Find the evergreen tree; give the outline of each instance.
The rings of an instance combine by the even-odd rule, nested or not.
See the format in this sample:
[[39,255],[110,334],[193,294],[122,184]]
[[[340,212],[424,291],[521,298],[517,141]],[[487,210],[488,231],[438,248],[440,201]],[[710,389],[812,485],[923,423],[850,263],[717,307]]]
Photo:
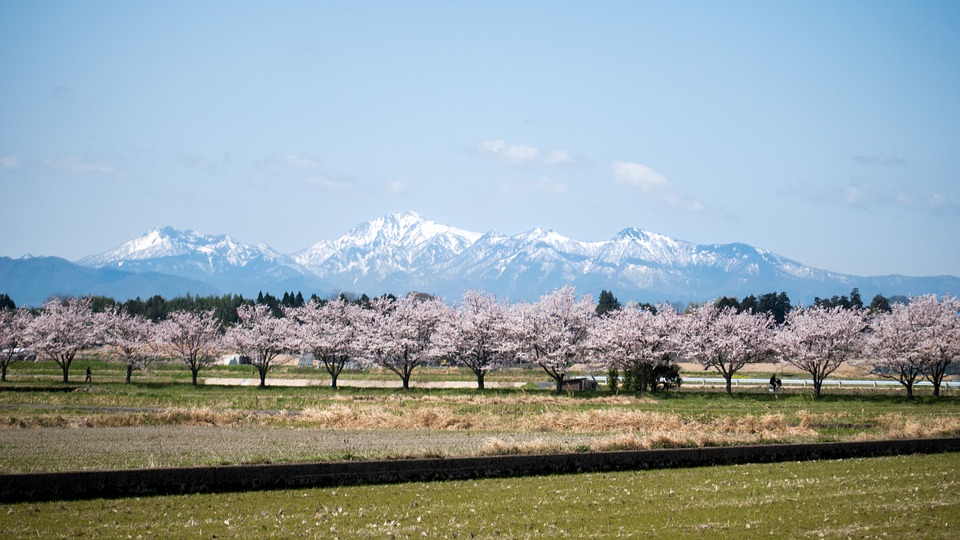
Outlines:
[[618,299],[614,296],[612,292],[603,289],[599,297],[599,301],[596,310],[596,314],[600,316],[619,309],[622,307]]
[[715,305],[717,309],[722,310],[729,307],[734,309],[738,312],[741,312],[742,310],[740,302],[734,297],[729,297],[723,296],[716,301]]
[[863,302],[858,288],[853,288],[851,292],[850,299],[850,303],[852,308],[857,309],[863,309]]
[[0,294],[0,311],[7,310],[16,310],[17,306],[13,300],[9,295],[5,294]]
[[873,297],[868,310],[872,313],[888,313],[892,312],[892,308],[889,300],[881,294],[878,294]]
[[757,308],[752,312],[767,313],[771,314],[778,325],[783,324],[786,314],[791,310],[791,303],[785,292],[779,293],[771,292],[762,295],[757,303]]

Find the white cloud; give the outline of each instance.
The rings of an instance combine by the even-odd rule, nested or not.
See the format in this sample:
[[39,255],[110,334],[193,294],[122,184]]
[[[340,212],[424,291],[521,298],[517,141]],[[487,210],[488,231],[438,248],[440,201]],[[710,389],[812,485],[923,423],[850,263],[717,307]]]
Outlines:
[[538,158],[539,154],[539,150],[533,147],[521,144],[509,144],[502,140],[485,140],[477,143],[477,148],[484,152],[505,160],[513,164],[524,164],[532,162]]
[[20,160],[17,156],[11,155],[7,155],[0,158],[0,163],[6,168],[10,169],[14,169],[18,168],[20,164]]
[[292,154],[277,156],[272,156],[264,159],[254,165],[255,169],[269,174],[280,175],[286,175],[308,173],[314,172],[320,170],[320,164],[315,160],[311,158]]
[[94,173],[121,179],[129,176],[129,173],[122,167],[115,163],[108,161],[94,161],[82,159],[75,157],[64,157],[60,158],[45,158],[40,161],[41,166],[64,172],[77,174]]
[[694,212],[706,211],[706,205],[699,200],[687,197],[678,193],[667,178],[645,165],[633,162],[615,161],[612,165],[615,180],[619,183],[638,188],[644,193],[670,206]]
[[307,179],[307,183],[312,186],[328,191],[335,192],[343,192],[350,191],[353,187],[350,183],[331,179],[325,176],[319,175],[321,176],[314,176]]
[[528,182],[505,182],[501,184],[501,193],[526,193],[535,192],[559,194],[566,192],[567,186],[565,183],[546,176],[543,176],[536,180]]
[[390,194],[395,195],[406,195],[409,193],[407,183],[398,180],[390,182],[386,185],[386,189]]
[[500,139],[494,140],[483,140],[476,143],[476,148],[482,152],[493,156],[513,165],[526,165],[535,164],[551,166],[560,166],[573,164],[575,160],[571,154],[565,150],[557,149],[544,152],[535,147],[524,144],[512,144]]
[[648,167],[639,163],[629,162],[617,161],[612,164],[615,178],[620,183],[638,187],[645,192],[649,192],[666,189],[671,187],[667,178]]
[[575,161],[572,155],[568,152],[564,150],[553,150],[546,154],[542,160],[545,165],[549,165],[556,166],[572,164]]
[[812,202],[842,206],[868,211],[884,208],[892,208],[939,213],[958,213],[960,207],[945,195],[906,185],[887,185],[870,181],[860,181],[836,188],[827,188],[805,185],[796,190],[802,198]]
[[867,165],[877,165],[886,167],[903,166],[907,165],[906,160],[895,155],[889,155],[880,151],[880,153],[865,155],[857,155],[852,158],[856,162]]

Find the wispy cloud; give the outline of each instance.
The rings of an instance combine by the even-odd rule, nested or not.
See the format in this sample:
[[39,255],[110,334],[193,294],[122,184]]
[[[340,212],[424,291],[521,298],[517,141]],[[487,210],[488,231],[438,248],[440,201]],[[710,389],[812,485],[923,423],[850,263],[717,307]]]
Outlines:
[[349,182],[335,180],[323,175],[319,175],[317,176],[313,176],[307,179],[307,183],[310,185],[326,191],[337,192],[345,192],[353,189],[353,185]]
[[852,157],[853,160],[858,163],[868,165],[875,165],[889,167],[903,166],[907,165],[907,161],[900,157],[893,155],[889,155],[883,152],[879,153],[866,155],[857,155]]
[[12,155],[7,155],[0,158],[0,162],[5,168],[10,169],[15,169],[19,168],[20,164],[20,158],[16,156]]
[[641,192],[666,204],[674,207],[696,212],[702,211],[707,208],[701,201],[687,197],[678,192],[666,177],[647,166],[639,163],[622,161],[614,161],[612,165],[615,180],[621,184],[638,188]]
[[563,182],[559,181],[547,176],[543,176],[536,180],[529,182],[505,182],[501,184],[501,193],[529,193],[534,192],[558,194],[565,192],[568,186]]
[[24,159],[15,155],[6,155],[0,158],[0,166],[5,169],[12,170],[20,170],[26,173],[37,172],[45,170],[51,170],[63,175],[87,175],[91,174],[105,176],[117,179],[127,179],[130,175],[129,171],[118,163],[110,160],[83,158],[75,156],[62,156]]
[[339,178],[326,172],[319,161],[311,157],[293,154],[283,154],[268,157],[254,164],[254,169],[261,174],[289,178],[297,182],[302,182],[308,186],[330,192],[346,192],[355,189],[355,182],[348,178]]
[[513,165],[526,165],[535,164],[551,166],[560,166],[573,164],[576,160],[568,151],[560,149],[545,151],[530,145],[515,143],[508,143],[503,140],[498,139],[494,140],[483,140],[476,143],[476,149]]
[[320,163],[312,158],[291,154],[284,154],[286,155],[270,156],[254,164],[254,168],[259,171],[270,174],[283,175],[310,173],[314,172],[320,169]]
[[185,149],[180,149],[177,153],[174,160],[189,169],[202,172],[207,172],[216,171],[218,168],[216,164],[203,156],[196,154]]
[[39,161],[40,166],[44,168],[53,169],[61,172],[73,174],[87,174],[92,173],[120,179],[128,178],[129,174],[127,170],[118,164],[107,160],[92,160],[71,156],[66,157],[44,158]]
[[407,185],[404,181],[395,180],[397,181],[392,181],[386,184],[385,188],[387,192],[393,195],[401,196],[409,194],[409,190]]
[[617,161],[612,164],[615,178],[619,183],[637,187],[645,192],[649,192],[667,189],[670,185],[667,179],[662,175],[647,166],[638,163],[630,162]]
[[889,185],[868,181],[859,181],[840,187],[827,188],[807,185],[802,186],[797,190],[802,198],[817,203],[835,205],[867,211],[889,208],[936,213],[960,213],[960,206],[943,194],[905,185]]

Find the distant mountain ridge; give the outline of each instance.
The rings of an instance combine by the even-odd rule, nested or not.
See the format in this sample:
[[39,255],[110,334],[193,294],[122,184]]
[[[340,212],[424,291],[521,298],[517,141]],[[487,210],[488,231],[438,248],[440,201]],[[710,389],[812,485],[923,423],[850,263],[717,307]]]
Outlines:
[[[356,226],[335,240],[323,240],[294,254],[281,254],[265,244],[245,245],[226,235],[208,235],[166,227],[154,229],[111,250],[79,259],[69,272],[62,266],[68,262],[56,258],[0,259],[0,292],[6,292],[19,302],[38,304],[43,293],[100,294],[121,298],[150,296],[149,291],[166,290],[165,296],[183,294],[280,292],[296,290],[323,296],[342,291],[373,295],[417,290],[456,300],[465,289],[482,289],[512,301],[530,300],[569,283],[583,293],[597,294],[603,289],[612,290],[621,301],[703,301],[723,296],[743,296],[785,290],[795,303],[809,303],[815,296],[828,297],[858,288],[866,299],[878,293],[887,295],[948,294],[960,295],[960,277],[852,276],[812,268],[771,252],[740,243],[699,245],[636,228],[626,228],[607,241],[581,241],[538,228],[511,236],[492,231],[483,234],[433,222],[415,213],[409,212],[388,215]],[[38,285],[32,275],[43,275],[43,265],[58,266],[60,291]]]

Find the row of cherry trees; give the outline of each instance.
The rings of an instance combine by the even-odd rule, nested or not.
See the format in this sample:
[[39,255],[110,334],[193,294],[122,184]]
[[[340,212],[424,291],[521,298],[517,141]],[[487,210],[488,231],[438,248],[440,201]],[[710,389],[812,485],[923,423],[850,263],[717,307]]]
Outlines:
[[[955,370],[960,350],[960,302],[955,298],[917,297],[907,304],[895,304],[889,313],[819,305],[791,310],[779,325],[771,315],[706,304],[680,313],[666,305],[654,309],[626,306],[599,315],[590,296],[578,297],[570,286],[542,297],[538,302],[508,304],[482,292],[468,291],[454,307],[428,295],[412,294],[402,298],[382,297],[363,306],[340,299],[286,308],[279,318],[265,305],[240,305],[237,322],[224,328],[213,312],[174,311],[157,323],[118,310],[94,313],[87,298],[51,301],[36,317],[21,309],[0,314],[3,377],[18,348],[28,347],[59,365],[67,383],[70,365],[78,351],[95,346],[110,346],[126,365],[128,383],[133,369],[143,368],[157,356],[176,356],[189,367],[194,385],[199,371],[212,364],[221,352],[233,350],[249,358],[264,386],[268,372],[280,354],[311,352],[331,376],[333,387],[348,362],[380,366],[397,374],[406,389],[415,370],[430,360],[444,358],[472,370],[482,390],[486,373],[521,360],[539,367],[552,378],[559,393],[575,366],[613,367],[646,377],[682,359],[698,363],[723,375],[729,393],[734,375],[749,364],[782,360],[810,374],[817,398],[825,379],[845,362],[857,362],[879,374],[900,381],[911,397],[916,380],[930,379],[938,396],[943,378]],[[656,381],[643,380],[642,389]]]

